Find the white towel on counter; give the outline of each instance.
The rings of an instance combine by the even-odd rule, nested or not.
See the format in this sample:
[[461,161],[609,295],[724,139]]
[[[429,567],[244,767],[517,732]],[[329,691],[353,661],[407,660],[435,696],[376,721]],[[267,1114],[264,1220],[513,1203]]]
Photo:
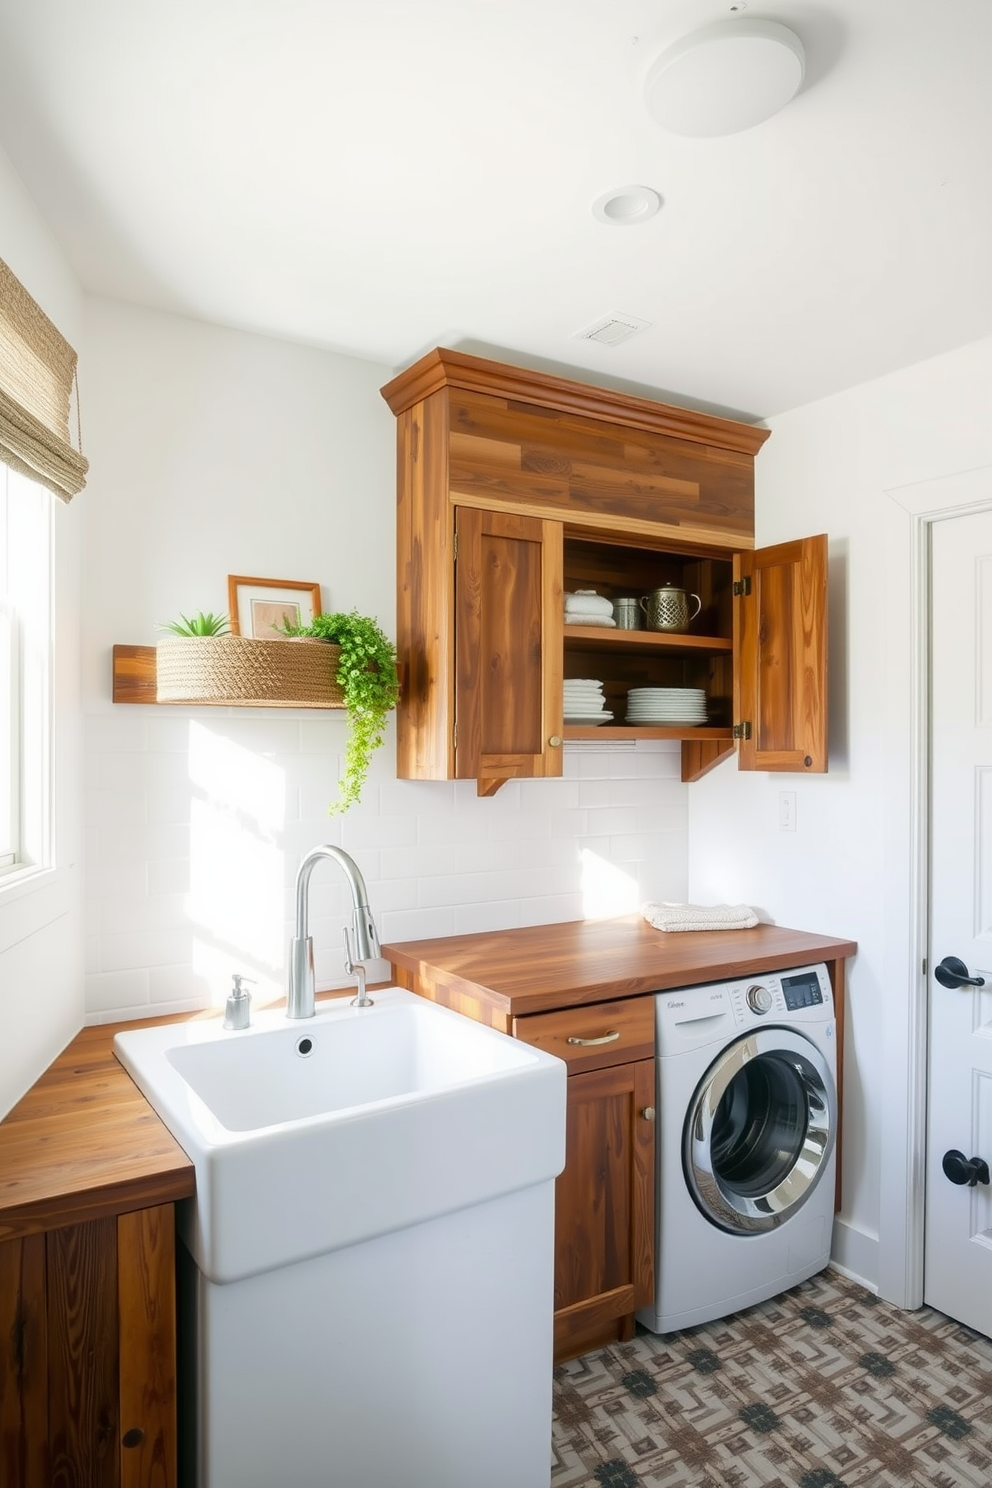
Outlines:
[[744,904],[707,906],[675,903],[660,903],[646,902],[641,907],[642,916],[654,927],[665,932],[677,932],[697,930],[726,930],[751,928],[759,923],[758,917],[752,908]]
[[566,593],[564,597],[566,615],[600,615],[613,619],[613,606],[611,601],[593,590],[581,590],[573,593]]

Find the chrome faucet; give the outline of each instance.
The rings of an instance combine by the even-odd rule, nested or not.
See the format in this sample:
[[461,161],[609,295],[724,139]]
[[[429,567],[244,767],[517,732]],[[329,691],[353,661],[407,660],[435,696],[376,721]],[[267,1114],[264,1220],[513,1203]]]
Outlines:
[[354,904],[352,933],[345,927],[346,960],[344,969],[357,977],[358,992],[353,1004],[362,1007],[373,1005],[365,989],[366,961],[380,957],[380,943],[367,898],[367,890],[361,873],[353,859],[341,849],[328,843],[312,848],[301,861],[296,880],[296,921],[295,934],[290,947],[287,1017],[297,1019],[313,1017],[315,1012],[315,989],[312,940],[308,932],[308,893],[310,877],[319,858],[331,858],[339,864],[348,880]]

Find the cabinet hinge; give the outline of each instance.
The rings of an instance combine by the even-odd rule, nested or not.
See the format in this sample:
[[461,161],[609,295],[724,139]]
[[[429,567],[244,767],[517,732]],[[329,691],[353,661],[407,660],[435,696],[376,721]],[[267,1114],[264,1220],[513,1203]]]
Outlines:
[[453,536],[453,561],[457,561],[458,553],[458,533],[456,529]]
[[732,591],[735,597],[749,596],[752,591],[752,584],[750,576],[745,576],[743,579],[733,582]]
[[732,726],[732,735],[735,739],[750,740],[752,736],[752,725],[750,721],[745,721]]
[[453,749],[457,750],[457,723],[453,724],[452,739],[452,743]]

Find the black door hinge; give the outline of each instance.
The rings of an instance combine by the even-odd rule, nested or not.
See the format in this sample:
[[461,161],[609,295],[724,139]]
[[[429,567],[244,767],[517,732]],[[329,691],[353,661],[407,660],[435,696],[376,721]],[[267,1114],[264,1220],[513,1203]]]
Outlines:
[[752,725],[750,721],[734,724],[732,730],[732,735],[735,739],[750,740],[752,736]]
[[745,576],[743,579],[733,582],[732,591],[735,597],[749,596],[752,591],[752,584],[750,576]]

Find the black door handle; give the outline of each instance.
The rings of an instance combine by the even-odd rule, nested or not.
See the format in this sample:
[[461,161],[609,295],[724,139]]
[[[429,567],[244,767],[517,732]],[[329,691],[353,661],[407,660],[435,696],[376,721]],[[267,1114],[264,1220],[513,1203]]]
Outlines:
[[963,1153],[955,1149],[945,1152],[942,1162],[942,1168],[946,1177],[954,1184],[974,1187],[979,1183],[990,1184],[990,1173],[988,1163],[980,1157],[965,1158]]
[[935,969],[934,974],[937,981],[944,987],[950,989],[955,989],[965,986],[981,987],[985,985],[985,979],[981,977],[971,977],[968,973],[968,968],[958,957],[948,956],[943,959]]

